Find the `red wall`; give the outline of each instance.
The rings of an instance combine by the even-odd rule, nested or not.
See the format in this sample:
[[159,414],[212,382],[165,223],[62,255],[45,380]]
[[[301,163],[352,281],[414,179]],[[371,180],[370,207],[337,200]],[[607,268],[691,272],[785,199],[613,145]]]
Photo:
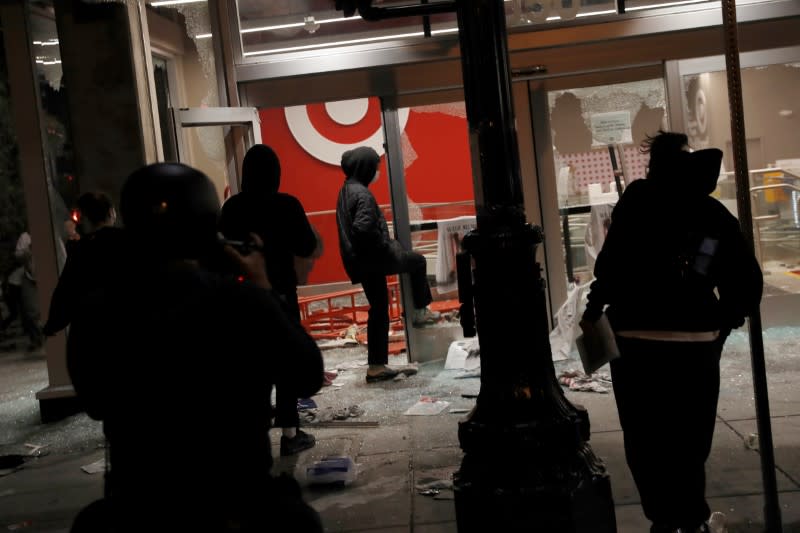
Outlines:
[[[426,112],[411,111],[405,128],[406,140],[403,147],[406,161],[405,176],[410,202],[422,203],[472,200],[473,192],[466,120],[460,116],[439,112],[430,112],[431,108],[426,108]],[[325,250],[310,276],[309,284],[348,281],[340,259],[334,213],[315,215],[315,212],[335,210],[338,192],[345,177],[340,167],[318,160],[298,144],[288,127],[283,108],[260,110],[262,142],[272,147],[280,157],[282,170],[281,191],[295,196],[300,200],[323,239]],[[368,137],[381,126],[378,99],[370,99],[368,111],[359,122],[350,126],[342,126],[329,118],[323,104],[308,105],[308,114],[316,132],[337,143],[356,143]],[[370,187],[380,204],[390,204],[385,156],[382,156],[381,179]],[[426,210],[424,219],[436,219],[436,213]],[[449,213],[441,218],[457,215]],[[465,212],[474,212],[470,207]]]

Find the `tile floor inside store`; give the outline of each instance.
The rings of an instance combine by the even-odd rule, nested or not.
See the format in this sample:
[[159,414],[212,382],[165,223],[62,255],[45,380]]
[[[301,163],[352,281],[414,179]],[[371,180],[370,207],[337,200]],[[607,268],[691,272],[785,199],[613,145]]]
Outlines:
[[[436,494],[420,494],[431,482],[448,481],[463,457],[457,440],[457,421],[475,400],[463,396],[479,392],[479,378],[460,378],[462,370],[444,370],[444,359],[421,364],[417,375],[395,382],[365,383],[366,348],[362,346],[324,350],[326,369],[338,371],[335,381],[312,399],[318,405],[313,417],[307,412],[305,430],[317,436],[317,446],[296,456],[279,458],[279,431],[272,430],[277,471],[293,472],[303,485],[306,499],[320,512],[327,532],[457,532],[452,492],[444,487]],[[0,455],[25,454],[28,458],[19,470],[0,472],[0,530],[32,532],[66,532],[77,510],[102,494],[102,474],[86,474],[81,468],[104,457],[103,440],[99,424],[80,414],[52,424],[40,424],[34,394],[48,383],[44,356],[20,353],[10,340],[0,343]],[[708,493],[712,508],[727,514],[730,533],[763,531],[763,500],[759,455],[753,448],[756,425],[747,333],[736,331],[728,341],[722,361],[722,390],[713,450],[708,465]],[[798,328],[775,328],[764,331],[777,472],[785,532],[800,533],[800,413]],[[641,511],[637,492],[626,466],[613,393],[567,391],[568,398],[588,408],[592,430],[591,445],[610,473],[619,533],[643,533],[649,526]],[[309,486],[305,470],[316,461],[331,455],[351,457],[357,466],[357,480],[341,488]],[[403,414],[424,396],[448,403],[438,414],[415,416]],[[569,368],[579,368],[578,360],[556,362],[557,375]],[[354,405],[357,416],[331,423],[332,419]],[[164,454],[179,454],[182,444],[164,442]],[[392,364],[405,363],[405,355],[392,357]],[[158,482],[159,472],[153,471],[154,484]],[[692,438],[678,433],[676,439]]]

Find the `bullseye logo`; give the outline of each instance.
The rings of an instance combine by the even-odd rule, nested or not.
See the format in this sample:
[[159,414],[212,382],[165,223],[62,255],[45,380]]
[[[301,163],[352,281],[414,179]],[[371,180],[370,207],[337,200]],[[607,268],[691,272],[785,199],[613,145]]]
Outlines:
[[[351,100],[287,107],[283,110],[288,126],[297,143],[309,154],[319,160],[332,165],[339,166],[343,152],[361,146],[370,146],[381,156],[384,152],[384,137],[382,127],[379,100],[364,98]],[[398,109],[398,117],[402,133],[409,118],[409,108]]]

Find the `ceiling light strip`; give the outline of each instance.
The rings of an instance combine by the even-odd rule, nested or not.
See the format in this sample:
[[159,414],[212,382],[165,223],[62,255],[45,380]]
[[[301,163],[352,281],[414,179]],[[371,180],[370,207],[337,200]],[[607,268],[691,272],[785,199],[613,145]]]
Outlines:
[[197,3],[201,2],[205,2],[208,0],[161,0],[157,1],[151,2],[151,6],[155,7],[170,6],[175,5]]
[[[364,43],[423,36],[425,32],[411,32],[413,33],[395,34],[385,36],[330,42],[300,46],[245,52],[243,55],[247,57],[251,56],[308,50],[330,47]],[[459,28],[450,28],[448,29],[435,30],[430,33],[433,35],[444,34],[457,32]]]

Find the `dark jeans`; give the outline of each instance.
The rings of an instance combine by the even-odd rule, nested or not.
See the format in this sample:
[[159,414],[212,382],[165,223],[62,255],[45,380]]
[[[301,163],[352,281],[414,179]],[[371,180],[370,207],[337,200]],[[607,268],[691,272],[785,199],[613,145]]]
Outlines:
[[10,324],[20,316],[20,311],[22,307],[21,298],[22,300],[21,291],[21,287],[18,285],[9,284],[6,285],[6,292],[4,297],[9,313],[2,322],[2,330],[7,329]]
[[[287,390],[286,385],[276,386],[276,419],[275,423],[276,427],[285,428],[295,428],[299,427],[299,417],[297,409],[297,394],[292,390]],[[281,294],[279,296],[284,305],[284,309],[292,320],[300,320],[300,313],[297,292]],[[291,354],[284,354],[285,357],[291,357]]]
[[623,430],[626,459],[638,489],[645,516],[655,524],[668,526],[672,529],[685,526],[692,531],[709,518],[710,510],[705,498],[705,464],[710,452],[715,424],[720,382],[719,362],[724,339],[712,342],[664,342],[617,337],[621,357],[611,362],[612,381],[621,425]]
[[431,293],[426,274],[426,258],[420,254],[403,250],[397,241],[392,241],[392,259],[384,268],[374,272],[365,273],[360,280],[369,305],[367,329],[368,345],[368,363],[372,365],[383,365],[388,364],[389,305],[386,276],[391,274],[408,273],[410,277],[412,294],[415,309],[425,308],[432,300]]
[[31,348],[38,348],[42,346],[44,342],[44,337],[41,328],[39,324],[40,314],[37,298],[37,287],[36,282],[26,277],[23,277],[21,288],[21,320],[23,329],[30,340]]

